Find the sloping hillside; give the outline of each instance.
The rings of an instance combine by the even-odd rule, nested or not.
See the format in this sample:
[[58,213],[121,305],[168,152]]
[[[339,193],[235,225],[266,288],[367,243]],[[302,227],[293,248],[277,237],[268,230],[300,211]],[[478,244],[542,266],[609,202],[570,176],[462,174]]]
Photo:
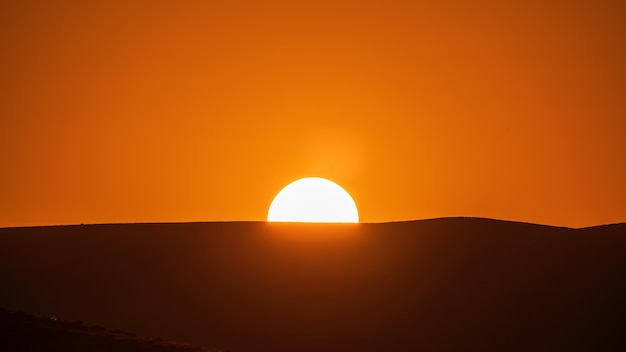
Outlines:
[[119,330],[109,330],[97,325],[91,326],[84,325],[82,321],[70,322],[59,320],[54,316],[48,317],[39,317],[21,312],[11,312],[0,308],[0,350],[7,352],[42,351],[51,352],[59,351],[68,352],[74,351],[107,352],[220,352],[220,350],[197,346],[186,345],[157,338],[150,338]]
[[473,218],[446,218],[411,222],[343,225],[305,224],[224,223],[96,225],[0,229],[0,306],[59,317],[202,345],[225,347],[237,352],[400,351],[626,351],[626,299],[626,224],[576,229]]

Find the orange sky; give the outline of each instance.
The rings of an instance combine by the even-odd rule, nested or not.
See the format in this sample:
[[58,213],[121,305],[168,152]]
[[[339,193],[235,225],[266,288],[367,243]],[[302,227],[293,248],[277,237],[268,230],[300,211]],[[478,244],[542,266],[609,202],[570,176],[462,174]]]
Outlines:
[[305,176],[324,176],[343,186],[353,196],[359,208],[361,221],[374,222],[449,216],[478,216],[580,227],[626,220],[626,1],[464,1],[362,1],[330,1],[2,1],[0,11],[0,226],[117,222],[264,220],[272,197],[289,182]]

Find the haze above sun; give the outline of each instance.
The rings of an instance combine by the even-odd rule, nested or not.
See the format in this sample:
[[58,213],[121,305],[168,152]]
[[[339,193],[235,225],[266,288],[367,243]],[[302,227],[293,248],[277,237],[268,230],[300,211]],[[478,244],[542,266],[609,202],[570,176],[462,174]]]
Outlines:
[[274,198],[269,208],[267,220],[271,222],[307,222],[330,223],[359,223],[358,211],[354,201],[347,191],[332,181],[318,177],[307,177],[295,181],[284,187]]

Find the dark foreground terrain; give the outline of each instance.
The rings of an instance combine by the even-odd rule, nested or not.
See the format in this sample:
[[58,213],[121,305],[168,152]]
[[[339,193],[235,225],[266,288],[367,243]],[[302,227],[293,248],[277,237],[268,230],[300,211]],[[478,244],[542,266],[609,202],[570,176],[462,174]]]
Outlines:
[[72,351],[109,352],[224,352],[219,350],[196,346],[189,346],[157,338],[150,338],[119,330],[109,330],[97,325],[87,326],[81,321],[72,322],[62,321],[53,316],[49,317],[39,317],[19,312],[10,312],[0,308],[0,350],[4,352],[25,352],[29,351],[64,352]]
[[338,225],[247,223],[133,224],[44,227],[0,229],[0,306],[70,321],[80,321],[199,345],[223,347],[236,352],[381,351],[626,351],[626,224],[574,229],[473,218],[450,218],[398,223]]

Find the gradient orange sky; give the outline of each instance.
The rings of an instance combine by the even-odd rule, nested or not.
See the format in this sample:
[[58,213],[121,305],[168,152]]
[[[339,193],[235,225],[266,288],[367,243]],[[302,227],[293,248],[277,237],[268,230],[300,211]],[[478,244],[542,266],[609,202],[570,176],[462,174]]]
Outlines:
[[362,222],[379,222],[449,216],[477,216],[570,226],[583,226],[626,221],[626,1],[423,1],[359,1],[1,1],[0,11],[0,226],[129,222],[265,220],[273,196],[292,180],[308,176],[326,177],[343,186],[356,200]]

